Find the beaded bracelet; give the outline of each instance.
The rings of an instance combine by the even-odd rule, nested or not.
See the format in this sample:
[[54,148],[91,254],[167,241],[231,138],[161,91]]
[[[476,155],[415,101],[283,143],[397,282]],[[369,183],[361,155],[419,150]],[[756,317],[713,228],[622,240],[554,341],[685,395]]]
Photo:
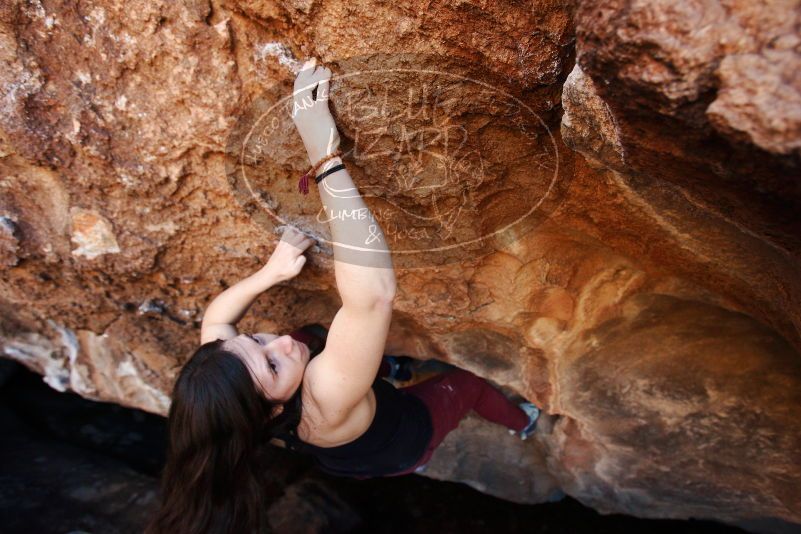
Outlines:
[[336,157],[340,157],[342,154],[340,150],[337,150],[331,154],[330,154],[323,158],[301,177],[299,181],[299,191],[303,193],[304,195],[308,194],[308,180],[310,176],[314,176],[318,168],[323,164],[329,160]]

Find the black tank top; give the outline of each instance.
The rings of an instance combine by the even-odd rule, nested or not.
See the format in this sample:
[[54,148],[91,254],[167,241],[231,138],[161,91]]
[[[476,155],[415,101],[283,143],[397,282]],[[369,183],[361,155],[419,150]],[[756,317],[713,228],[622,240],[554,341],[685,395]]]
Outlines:
[[396,388],[386,380],[377,377],[372,385],[376,398],[376,410],[374,418],[366,432],[353,441],[334,447],[321,447],[299,440],[295,431],[277,436],[285,441],[288,448],[312,456],[318,468],[327,473],[338,476],[369,477],[382,476],[399,472],[411,467],[422,457],[432,436],[433,428],[428,408],[419,398]]
[[318,468],[327,473],[338,476],[348,476],[362,478],[382,476],[403,471],[414,465],[424,455],[433,433],[433,426],[427,406],[418,397],[397,388],[386,380],[376,377],[372,385],[376,400],[376,410],[374,418],[366,431],[353,441],[334,447],[320,447],[300,440],[295,429],[276,436],[284,441],[289,449],[312,456]]

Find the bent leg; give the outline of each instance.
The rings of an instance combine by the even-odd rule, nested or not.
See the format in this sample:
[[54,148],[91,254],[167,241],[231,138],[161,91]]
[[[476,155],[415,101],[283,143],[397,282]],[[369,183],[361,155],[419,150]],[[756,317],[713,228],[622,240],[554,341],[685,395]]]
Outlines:
[[423,456],[415,465],[399,474],[408,474],[427,463],[435,450],[449,433],[457,427],[462,419],[473,409],[483,418],[519,432],[529,423],[528,415],[503,394],[482,378],[464,369],[455,368],[416,384],[399,389],[420,398],[428,407],[433,426],[433,433],[427,449]]
[[445,374],[445,387],[452,388],[454,408],[463,417],[472,409],[483,418],[489,421],[517,431],[522,430],[529,422],[528,416],[524,411],[497,389],[484,379],[464,369],[456,368]]
[[529,417],[518,405],[507,398],[504,394],[482,378],[468,372],[472,376],[472,380],[480,382],[480,395],[473,408],[481,417],[487,420],[514,430],[519,431],[523,429],[529,422]]

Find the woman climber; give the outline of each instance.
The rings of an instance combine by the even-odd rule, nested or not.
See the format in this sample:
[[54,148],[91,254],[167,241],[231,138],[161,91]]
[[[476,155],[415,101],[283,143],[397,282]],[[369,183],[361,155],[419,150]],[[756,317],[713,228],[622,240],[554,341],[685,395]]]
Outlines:
[[[466,370],[456,368],[410,386],[398,388],[378,376],[399,379],[409,358],[382,356],[391,319],[396,280],[391,258],[381,229],[361,197],[339,155],[339,135],[327,102],[331,71],[308,60],[295,80],[293,121],[303,141],[312,166],[299,185],[305,194],[309,177],[313,175],[330,223],[334,252],[335,277],[342,304],[328,330],[316,323],[285,334],[238,332],[235,326],[258,295],[274,284],[297,276],[306,262],[303,253],[314,240],[288,226],[267,264],[255,273],[225,290],[212,301],[202,319],[200,346],[182,368],[174,386],[168,420],[169,438],[167,460],[162,476],[162,505],[147,531],[154,534],[237,533],[263,532],[267,522],[261,475],[270,440],[282,440],[289,449],[312,455],[320,469],[333,475],[365,478],[421,472],[442,440],[472,410],[525,439],[535,430],[539,410],[531,403],[515,404],[489,383]],[[346,216],[359,212],[368,216]]]

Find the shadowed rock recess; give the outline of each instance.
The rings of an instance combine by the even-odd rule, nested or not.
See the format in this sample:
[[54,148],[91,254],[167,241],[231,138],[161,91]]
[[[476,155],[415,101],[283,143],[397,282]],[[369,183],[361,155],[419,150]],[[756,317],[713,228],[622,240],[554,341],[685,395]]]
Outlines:
[[543,502],[557,488],[599,510],[647,517],[710,518],[747,525],[768,519],[801,524],[801,106],[801,6],[797,1],[593,0],[578,2],[321,2],[313,0],[80,2],[7,0],[0,4],[0,337],[3,354],[40,373],[52,388],[166,414],[174,374],[197,345],[203,310],[220,291],[262,266],[280,238],[279,226],[291,223],[320,238],[301,276],[263,294],[241,324],[245,328],[281,333],[314,321],[328,326],[338,308],[329,231],[317,194],[297,194],[297,179],[307,165],[306,152],[280,102],[290,94],[299,63],[313,55],[333,70],[330,104],[340,129],[350,172],[388,236],[397,268],[398,292],[386,353],[438,359],[470,370],[542,406],[546,414],[534,440],[522,442],[472,415],[440,447],[425,475],[469,483],[482,491],[518,502]]

